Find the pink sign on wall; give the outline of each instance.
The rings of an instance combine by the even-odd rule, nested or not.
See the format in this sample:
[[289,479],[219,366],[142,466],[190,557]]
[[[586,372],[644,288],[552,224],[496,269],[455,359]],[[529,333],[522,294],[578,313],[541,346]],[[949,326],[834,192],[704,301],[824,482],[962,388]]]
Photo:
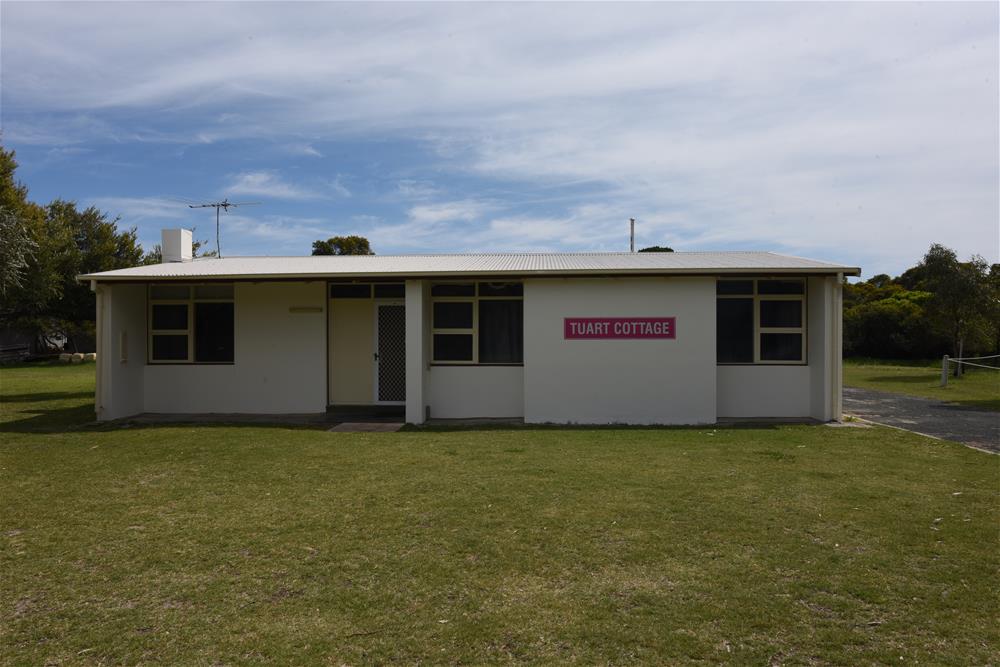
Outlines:
[[676,339],[676,317],[592,317],[590,318],[564,318],[564,339]]

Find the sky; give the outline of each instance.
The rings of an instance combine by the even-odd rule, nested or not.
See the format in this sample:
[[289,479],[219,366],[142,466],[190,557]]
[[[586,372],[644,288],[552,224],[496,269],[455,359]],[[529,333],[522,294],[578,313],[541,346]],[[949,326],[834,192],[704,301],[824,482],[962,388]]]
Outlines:
[[41,204],[60,197],[100,208],[136,228],[143,246],[152,247],[162,227],[196,227],[196,237],[214,241],[214,212],[187,204],[218,201],[259,202],[222,216],[222,255],[306,255],[315,239],[348,234],[368,236],[377,254],[452,252],[626,251],[629,217],[636,217],[637,246],[666,245],[678,250],[767,250],[861,266],[865,275],[898,274],[918,261],[933,242],[1000,262],[999,3],[432,4],[428,3],[27,3],[6,1],[0,4],[0,142],[17,152],[19,178]]

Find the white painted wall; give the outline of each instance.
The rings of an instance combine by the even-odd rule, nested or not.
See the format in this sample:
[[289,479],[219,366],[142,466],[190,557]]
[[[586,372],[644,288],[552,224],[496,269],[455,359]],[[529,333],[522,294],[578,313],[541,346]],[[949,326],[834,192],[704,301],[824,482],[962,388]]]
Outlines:
[[717,410],[719,418],[806,418],[811,416],[811,368],[807,366],[755,365],[723,365],[717,367]]
[[834,291],[835,277],[818,277],[808,279],[808,331],[809,366],[811,370],[810,387],[811,403],[810,416],[821,421],[828,421],[835,418],[833,411],[832,383],[834,378],[834,352],[831,347],[834,341],[833,328],[837,324],[834,315]]
[[[569,279],[538,279],[525,281],[525,348],[524,389],[526,422],[668,424],[714,423],[716,419],[715,278],[706,277],[667,277],[659,278]],[[675,340],[563,340],[564,317],[676,316],[677,336]]]
[[[146,365],[144,380],[144,411],[156,413],[253,413],[257,414],[318,413],[325,411],[327,394],[326,307],[327,303],[325,282],[235,283],[235,363],[231,365]],[[309,313],[291,313],[292,307],[316,307],[320,311]]]
[[426,418],[427,392],[427,372],[430,355],[430,336],[428,335],[430,318],[430,283],[422,280],[407,280],[405,284],[406,336],[406,395],[405,418],[408,424],[422,424]]
[[524,416],[524,368],[517,366],[439,366],[430,366],[427,372],[427,400],[432,418],[520,418]]
[[[143,377],[146,355],[146,286],[137,284],[100,285],[102,319],[99,324],[100,348],[98,358],[98,369],[100,389],[97,393],[96,411],[98,420],[109,420],[133,415],[143,412],[144,399],[143,386]],[[122,354],[122,343],[126,346],[126,355]]]

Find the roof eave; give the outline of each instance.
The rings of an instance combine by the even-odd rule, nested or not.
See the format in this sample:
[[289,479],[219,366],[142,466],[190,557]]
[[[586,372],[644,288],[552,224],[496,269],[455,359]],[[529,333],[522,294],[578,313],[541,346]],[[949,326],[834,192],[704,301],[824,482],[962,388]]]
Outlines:
[[488,275],[492,274],[510,276],[547,276],[551,277],[570,276],[599,276],[614,277],[618,276],[691,275],[787,275],[831,275],[860,276],[862,270],[858,267],[791,267],[769,268],[733,267],[722,268],[626,269],[553,270],[466,271],[398,272],[261,273],[178,275],[109,275],[100,273],[79,275],[75,278],[81,282],[89,281],[108,282],[133,282],[219,280],[322,280],[338,278],[370,278],[377,277],[394,278],[444,278]]

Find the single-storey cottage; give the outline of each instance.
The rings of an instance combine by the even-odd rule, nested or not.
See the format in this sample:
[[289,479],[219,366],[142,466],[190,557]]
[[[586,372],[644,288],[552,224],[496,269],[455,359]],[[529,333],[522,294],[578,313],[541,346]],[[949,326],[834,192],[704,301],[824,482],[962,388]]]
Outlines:
[[512,418],[531,423],[711,424],[724,419],[762,418],[836,420],[841,417],[841,298],[843,277],[860,275],[860,268],[764,252],[578,253],[377,256],[239,257],[192,259],[190,231],[164,229],[161,264],[83,275],[97,295],[98,360],[96,410],[101,421],[146,413],[303,414],[343,408],[363,410],[396,405],[410,424],[430,419]]

